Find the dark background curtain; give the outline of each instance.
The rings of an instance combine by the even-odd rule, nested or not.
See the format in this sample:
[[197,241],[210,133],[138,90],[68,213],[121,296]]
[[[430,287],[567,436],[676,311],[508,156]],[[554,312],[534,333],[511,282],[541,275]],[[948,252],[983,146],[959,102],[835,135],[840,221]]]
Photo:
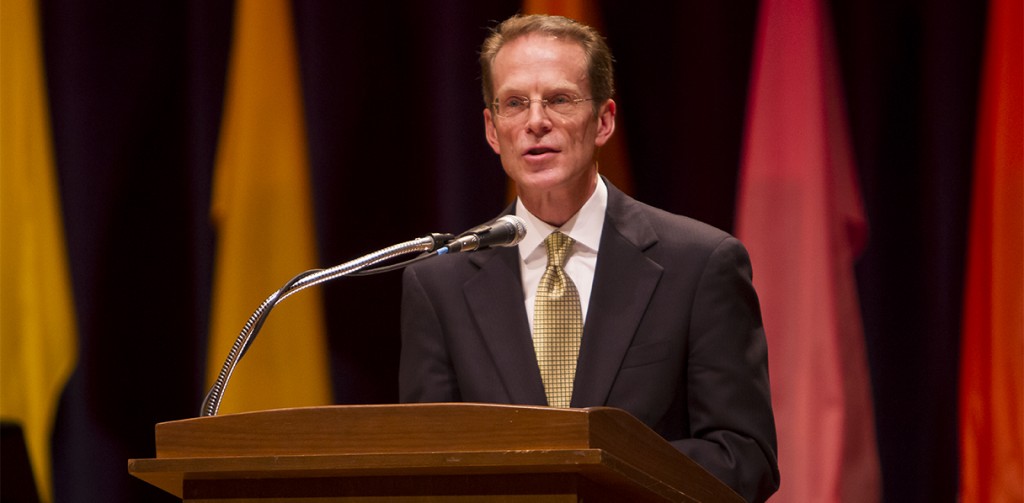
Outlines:
[[[232,2],[186,1],[164,2],[43,0],[41,12],[54,137],[80,333],[79,365],[63,395],[54,439],[56,501],[174,501],[171,497],[127,475],[126,459],[152,456],[154,423],[196,416],[203,392],[214,236],[209,217],[211,176],[220,123],[233,10]],[[857,270],[872,375],[885,501],[955,502],[957,466],[957,366],[962,281],[977,90],[986,3],[964,0],[831,2],[855,150],[870,227],[870,242]],[[431,231],[456,232],[492,217],[505,206],[505,180],[497,158],[484,142],[476,52],[490,25],[520,10],[519,1],[339,2],[295,0],[294,9],[307,121],[321,265],[332,265]],[[618,95],[636,198],[732,230],[757,1],[640,3],[608,0],[599,3],[617,64]],[[396,400],[400,274],[342,280],[325,286],[334,385],[337,403],[384,403]]]

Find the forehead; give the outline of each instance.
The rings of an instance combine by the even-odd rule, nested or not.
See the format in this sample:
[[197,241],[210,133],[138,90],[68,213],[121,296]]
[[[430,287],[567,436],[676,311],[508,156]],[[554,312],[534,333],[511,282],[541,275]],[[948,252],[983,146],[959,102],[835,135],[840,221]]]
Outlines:
[[562,90],[589,91],[587,72],[586,57],[582,46],[576,41],[544,34],[535,33],[523,36],[506,43],[498,52],[492,65],[492,77],[496,93]]

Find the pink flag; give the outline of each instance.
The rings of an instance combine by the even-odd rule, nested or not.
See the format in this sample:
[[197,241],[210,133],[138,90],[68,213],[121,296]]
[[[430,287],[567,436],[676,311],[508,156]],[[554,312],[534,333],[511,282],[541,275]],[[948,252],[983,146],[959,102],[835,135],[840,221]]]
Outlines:
[[773,502],[879,501],[880,480],[870,384],[854,268],[855,261],[865,245],[867,230],[851,149],[828,12],[819,0],[766,0],[761,3],[752,72],[738,204],[737,234],[750,250],[768,340],[771,387],[778,432],[781,487]]

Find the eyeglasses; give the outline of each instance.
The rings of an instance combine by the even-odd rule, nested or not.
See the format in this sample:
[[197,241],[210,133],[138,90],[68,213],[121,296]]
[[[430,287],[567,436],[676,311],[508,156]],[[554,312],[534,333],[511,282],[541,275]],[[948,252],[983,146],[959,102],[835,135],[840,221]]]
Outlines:
[[579,103],[593,100],[593,98],[576,98],[567,94],[557,94],[546,99],[532,100],[526,97],[518,96],[513,96],[507,97],[502,100],[496,98],[492,104],[497,115],[506,118],[513,118],[518,116],[524,112],[529,110],[533,103],[539,102],[543,107],[562,115],[570,115],[575,112]]

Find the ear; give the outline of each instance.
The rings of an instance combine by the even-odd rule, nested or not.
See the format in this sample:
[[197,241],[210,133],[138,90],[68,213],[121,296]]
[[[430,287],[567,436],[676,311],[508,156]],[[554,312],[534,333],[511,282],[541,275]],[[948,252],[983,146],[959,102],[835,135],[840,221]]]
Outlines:
[[496,127],[494,123],[494,119],[491,112],[491,109],[488,107],[483,110],[485,125],[485,135],[488,143],[496,154],[500,155],[500,145],[498,141]]
[[598,112],[597,119],[597,133],[595,139],[595,145],[599,147],[603,146],[610,138],[614,132],[615,127],[616,104],[613,99],[608,99],[601,107]]

